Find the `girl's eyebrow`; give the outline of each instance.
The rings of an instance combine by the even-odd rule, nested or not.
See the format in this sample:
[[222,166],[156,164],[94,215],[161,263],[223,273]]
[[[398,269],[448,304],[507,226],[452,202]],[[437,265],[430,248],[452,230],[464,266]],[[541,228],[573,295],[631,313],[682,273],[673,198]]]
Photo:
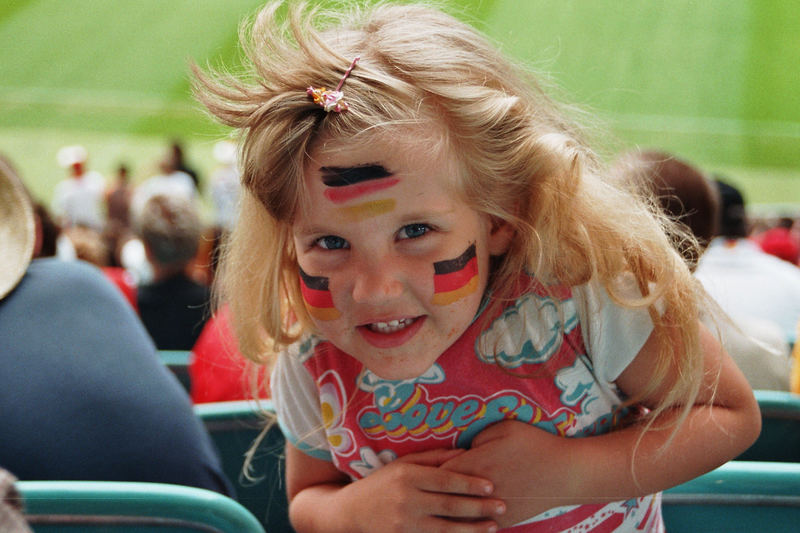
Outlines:
[[383,166],[378,164],[368,164],[352,167],[320,167],[323,184],[329,187],[342,187],[355,184],[366,181],[384,178],[394,175],[390,171]]

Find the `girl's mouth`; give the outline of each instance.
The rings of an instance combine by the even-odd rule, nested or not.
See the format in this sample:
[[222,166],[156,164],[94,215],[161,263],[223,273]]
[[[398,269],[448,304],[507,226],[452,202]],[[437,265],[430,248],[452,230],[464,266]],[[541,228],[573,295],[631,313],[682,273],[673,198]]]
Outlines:
[[404,319],[394,320],[387,322],[378,322],[369,324],[367,327],[374,332],[386,334],[396,332],[406,328],[408,326],[413,323],[415,319],[411,318],[402,318]]
[[390,348],[401,346],[415,335],[425,322],[425,316],[397,319],[384,322],[375,322],[356,327],[358,331],[367,342],[377,348]]

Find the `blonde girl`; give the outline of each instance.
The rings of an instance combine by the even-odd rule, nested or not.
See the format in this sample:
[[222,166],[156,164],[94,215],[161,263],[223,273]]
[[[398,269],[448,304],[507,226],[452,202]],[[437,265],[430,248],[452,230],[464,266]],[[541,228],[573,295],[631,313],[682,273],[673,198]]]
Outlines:
[[242,353],[273,369],[271,384],[279,421],[287,437],[287,484],[292,522],[297,531],[435,531],[458,532],[566,530],[662,531],[659,492],[718,466],[747,448],[759,432],[759,413],[750,388],[719,343],[697,321],[703,295],[671,243],[686,239],[639,195],[616,184],[579,132],[524,71],[510,63],[477,31],[440,11],[426,6],[382,4],[324,13],[300,4],[269,3],[244,33],[250,72],[241,76],[196,72],[198,97],[220,121],[241,131],[242,200],[239,221],[228,244],[220,277],[220,296],[230,305]]

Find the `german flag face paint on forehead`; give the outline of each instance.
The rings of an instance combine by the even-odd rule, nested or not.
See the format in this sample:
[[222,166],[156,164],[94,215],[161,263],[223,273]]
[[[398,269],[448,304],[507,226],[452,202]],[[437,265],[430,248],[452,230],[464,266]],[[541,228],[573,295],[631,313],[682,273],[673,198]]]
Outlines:
[[330,280],[326,277],[311,276],[307,274],[300,268],[299,270],[301,290],[309,314],[316,319],[324,321],[330,320],[334,320],[340,317],[340,313],[334,306],[331,293],[328,286]]
[[457,258],[434,263],[434,295],[431,303],[437,305],[449,305],[475,292],[479,287],[478,264],[474,242],[464,253]]
[[328,187],[324,192],[325,197],[334,203],[342,203],[392,187],[399,182],[399,178],[393,177],[392,173],[381,165],[371,164],[352,167],[325,167],[321,168],[323,184]]

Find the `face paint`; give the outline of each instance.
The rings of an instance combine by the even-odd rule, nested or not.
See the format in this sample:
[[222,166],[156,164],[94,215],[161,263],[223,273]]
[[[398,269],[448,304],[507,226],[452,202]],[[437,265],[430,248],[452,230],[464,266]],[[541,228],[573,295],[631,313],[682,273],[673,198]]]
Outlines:
[[330,200],[335,203],[342,203],[358,197],[392,187],[400,181],[396,178],[384,178],[373,182],[351,185],[340,188],[333,188],[325,190],[323,194]]
[[396,203],[396,199],[383,199],[363,203],[353,206],[341,208],[337,210],[338,215],[345,221],[350,222],[356,222],[383,214],[391,211],[395,209]]
[[367,165],[354,167],[325,167],[321,168],[323,184],[329,187],[324,192],[325,197],[335,203],[341,203],[391,187],[398,183],[399,179],[391,177],[393,175],[387,169],[380,165]]
[[320,169],[323,183],[329,187],[342,187],[359,183],[388,177],[392,175],[386,168],[381,165],[363,165],[352,167],[323,167]]
[[434,295],[431,303],[437,305],[448,305],[461,299],[477,290],[479,278],[475,244],[473,243],[462,255],[454,259],[442,261],[434,263]]
[[301,284],[301,291],[309,314],[316,319],[324,321],[337,319],[340,315],[339,311],[335,308],[332,300],[332,296],[328,286],[329,281],[327,277],[310,276],[301,269],[299,269]]

